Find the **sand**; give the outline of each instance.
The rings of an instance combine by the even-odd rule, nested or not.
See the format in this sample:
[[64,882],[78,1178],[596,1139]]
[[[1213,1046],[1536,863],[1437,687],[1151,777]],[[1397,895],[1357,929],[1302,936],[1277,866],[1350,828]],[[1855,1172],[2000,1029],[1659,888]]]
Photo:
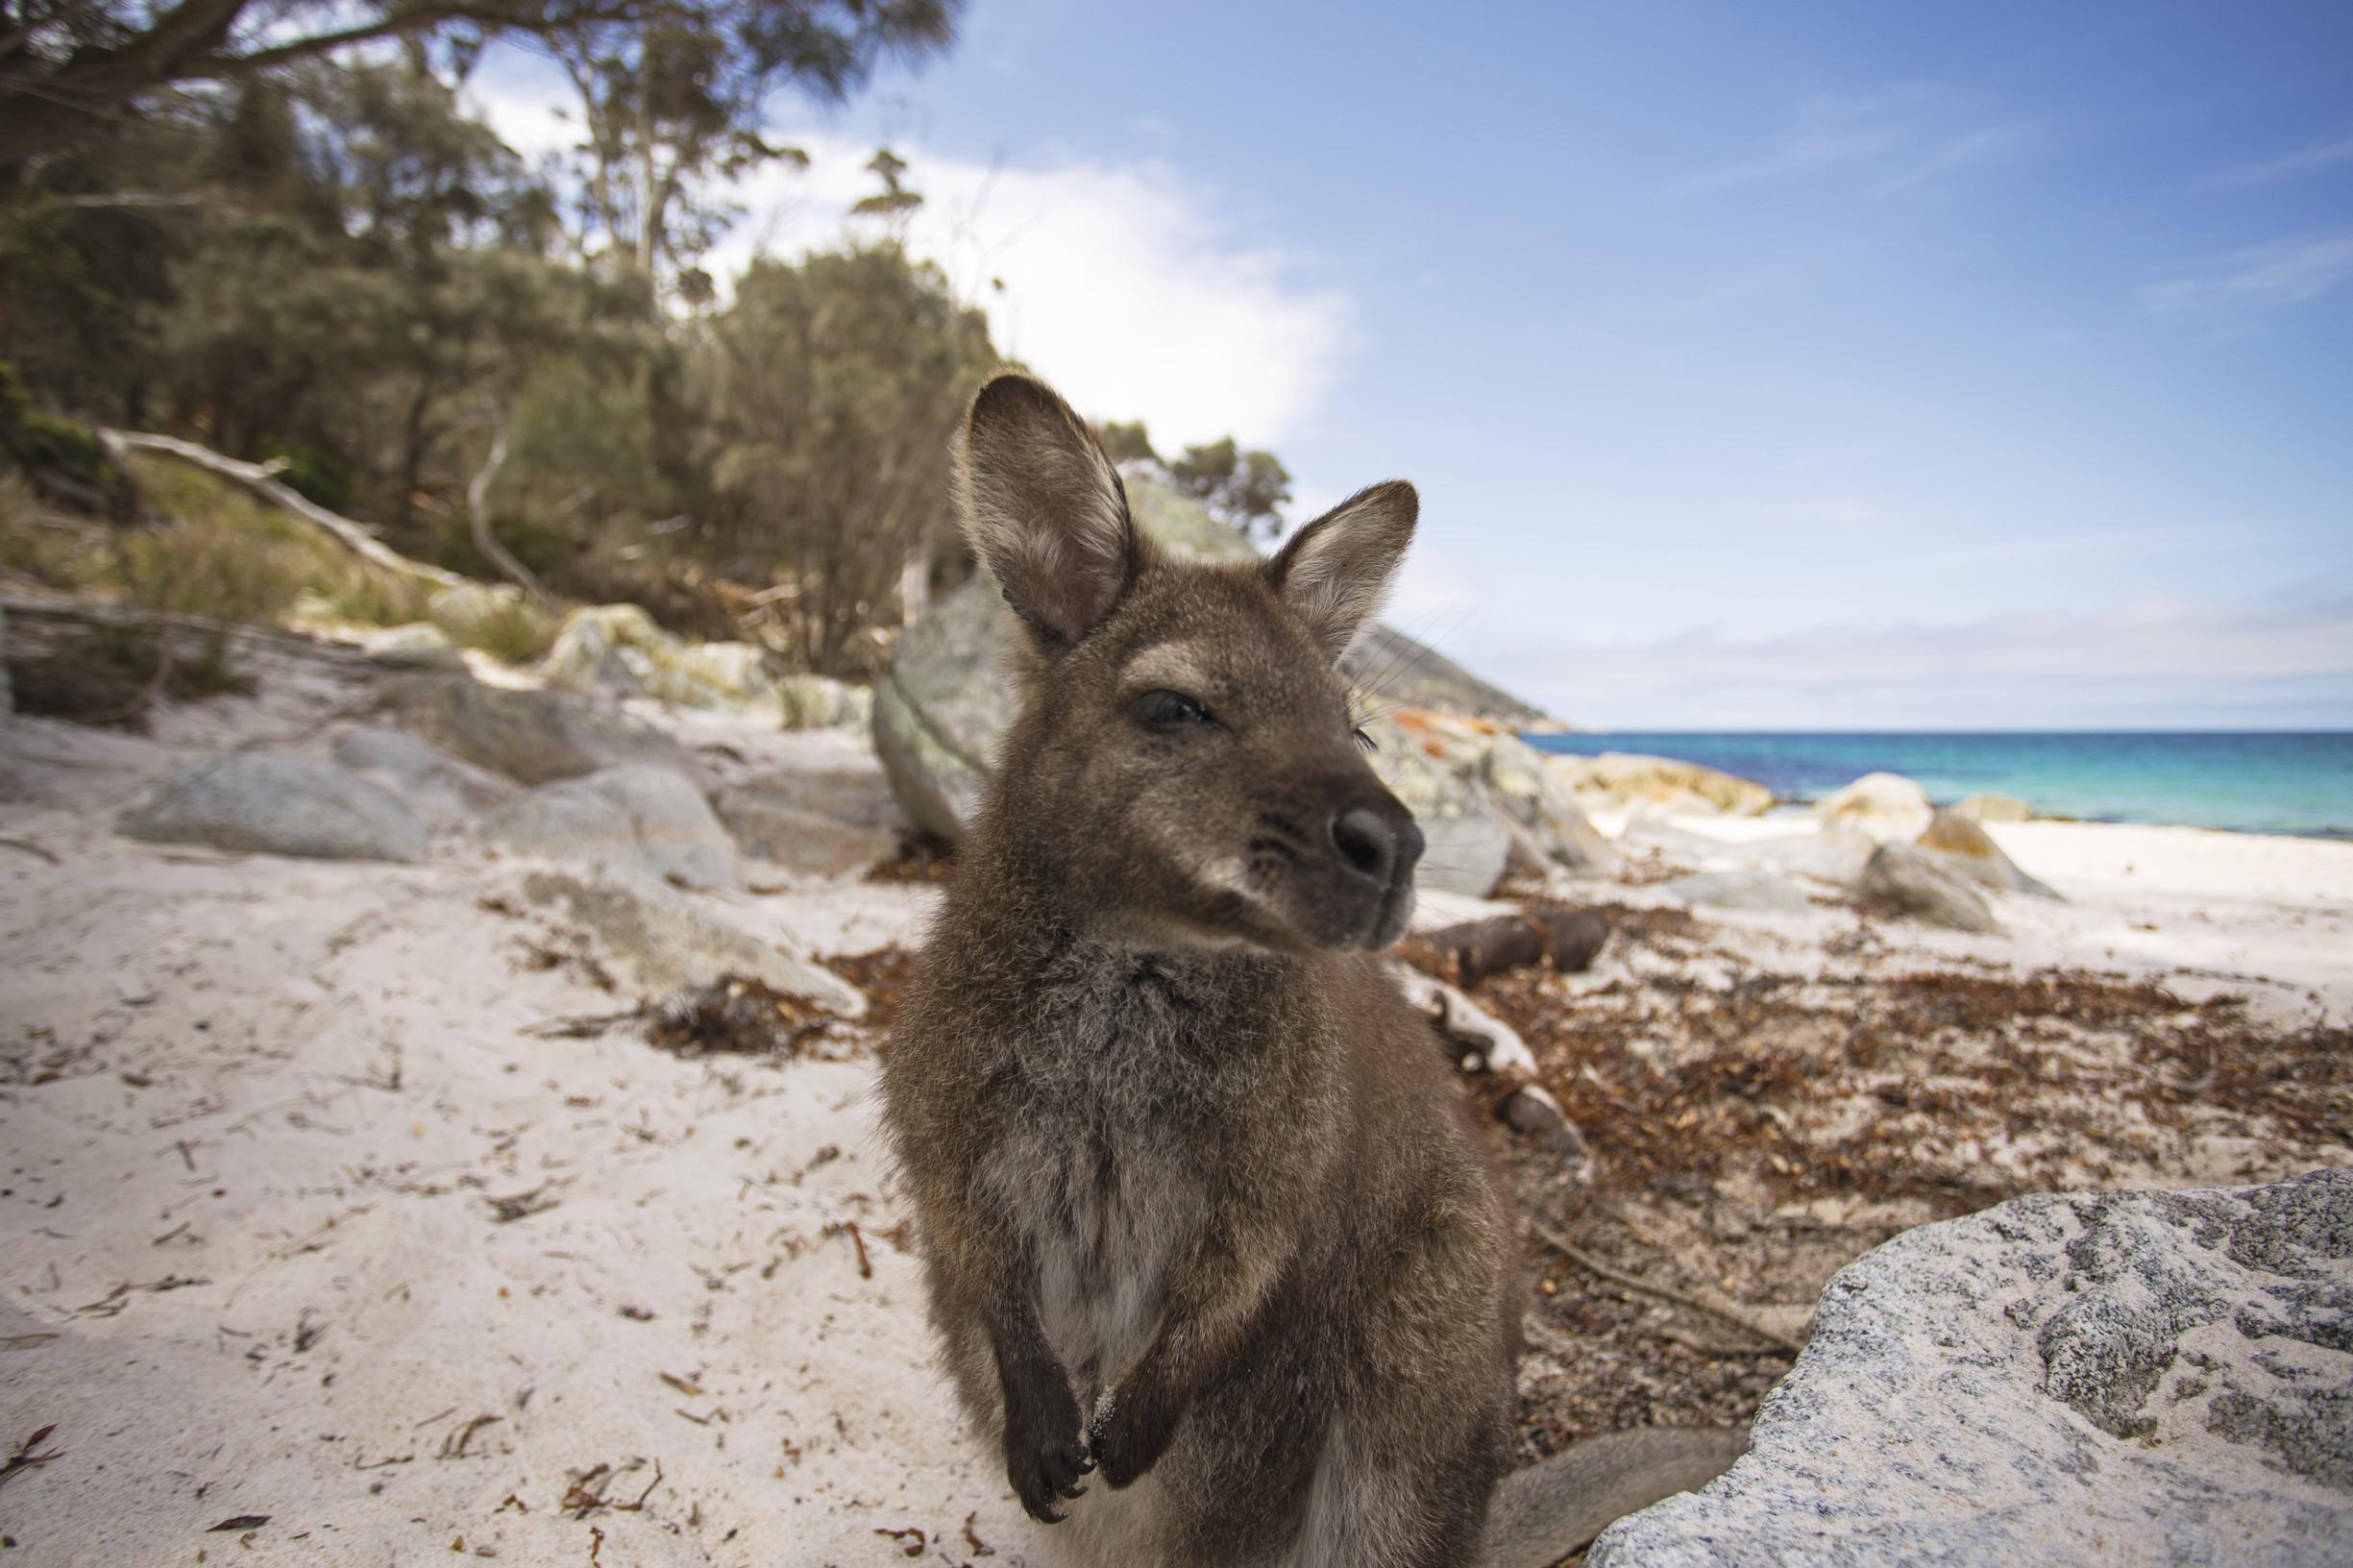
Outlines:
[[[420,866],[327,864],[139,845],[110,830],[119,806],[179,760],[238,743],[316,751],[349,717],[333,685],[283,681],[270,699],[174,714],[152,740],[17,719],[0,728],[13,799],[1,807],[0,982],[0,1456],[46,1429],[0,1488],[8,1562],[47,1563],[398,1563],[471,1556],[531,1564],[1024,1562],[1030,1533],[992,1460],[968,1441],[933,1371],[904,1215],[877,1148],[870,1037],[847,1024],[798,1061],[677,1060],[625,1028],[572,1039],[542,1026],[624,1006],[577,965],[534,960],[554,921],[484,905],[512,888],[519,867],[449,842]],[[1997,899],[2011,935],[1985,939],[1902,927],[1906,961],[2092,966],[2252,992],[2284,1016],[2353,1005],[2353,846],[2185,830],[2032,822],[1995,828],[2006,849],[2071,900]],[[793,953],[822,958],[913,941],[930,893],[910,885],[754,878],[766,891],[714,904]],[[1817,965],[1855,917],[1828,909],[1806,917],[1724,917],[1722,950]],[[1595,981],[1646,958],[1613,951]]]

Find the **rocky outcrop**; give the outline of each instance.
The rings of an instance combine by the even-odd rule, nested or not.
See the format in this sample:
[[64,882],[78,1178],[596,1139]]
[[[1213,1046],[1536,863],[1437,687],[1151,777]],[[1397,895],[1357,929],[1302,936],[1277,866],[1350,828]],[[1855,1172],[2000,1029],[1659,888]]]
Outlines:
[[1934,810],[1922,787],[1908,777],[1889,772],[1871,772],[1816,802],[1814,809],[1826,828],[1858,834],[1879,843],[1911,843],[1929,825]]
[[1993,935],[2001,929],[1987,901],[1975,888],[1916,848],[1904,845],[1883,844],[1873,853],[1857,884],[1857,892],[1867,900],[1889,910],[1959,931]]
[[417,622],[372,631],[361,639],[360,648],[366,654],[390,664],[462,668],[464,660],[459,649],[440,626],[428,622]]
[[861,1017],[866,1003],[862,993],[826,969],[789,957],[659,881],[626,871],[602,870],[590,874],[550,868],[526,873],[520,892],[530,902],[555,911],[584,928],[639,990],[657,996],[735,974],[758,980],[782,991],[818,1001],[845,1017]]
[[1506,729],[1489,733],[1479,758],[1479,778],[1515,833],[1516,847],[1537,863],[1532,870],[1555,866],[1581,875],[1614,875],[1624,863],[1617,849],[1592,825],[1571,788],[1535,749]]
[[2353,1522],[2353,1172],[2328,1169],[2268,1187],[2218,1190],[2032,1196],[1900,1236],[1841,1271],[1824,1291],[1806,1350],[1760,1409],[1748,1453],[1719,1481],[1622,1520],[1594,1545],[1593,1568],[1699,1568],[1703,1565],[1936,1565],[1940,1568],[2182,1563],[2313,1568],[2343,1562]]
[[544,859],[593,864],[699,887],[741,887],[734,843],[694,782],[669,769],[640,764],[604,771],[579,779],[546,786],[519,796],[483,818],[483,837],[513,852]]
[[1648,809],[1659,815],[1723,815],[1751,817],[1762,815],[1773,804],[1773,793],[1765,785],[1681,760],[1643,754],[1606,751],[1593,757],[1549,754],[1546,765],[1562,775],[1587,810]]
[[[983,576],[953,591],[902,635],[891,668],[872,694],[874,745],[907,822],[921,832],[955,842],[977,810],[998,738],[1015,714],[1018,695],[1002,660],[1010,619],[993,583]],[[1417,812],[1429,807],[1430,859],[1430,883],[1483,894],[1493,886],[1516,839],[1511,824],[1522,820],[1490,796],[1478,772],[1479,757],[1414,755],[1385,744],[1373,763]],[[1537,713],[1400,633],[1375,627],[1343,660],[1343,673],[1379,692],[1379,702],[1490,720],[1489,730],[1534,719]],[[1256,554],[1246,541],[1142,468],[1128,474],[1128,492],[1135,518],[1164,549],[1197,558],[1247,560]],[[1544,840],[1541,858],[1564,865],[1607,849],[1600,841]],[[1376,723],[1376,740],[1396,730]]]
[[1953,811],[1938,810],[1916,842],[1917,846],[1931,853],[1939,865],[1990,888],[2054,899],[2061,897],[2052,888],[2021,870],[1980,825]]
[[1985,793],[1969,796],[1950,808],[1955,815],[1976,822],[2012,822],[2028,821],[2034,816],[2028,803],[2016,797],[1999,794]]
[[778,675],[770,671],[768,653],[752,644],[738,642],[696,643],[664,630],[638,604],[617,603],[580,607],[567,614],[540,669],[543,679],[573,690],[617,696],[643,696],[678,706],[728,714],[795,729],[866,724],[870,713],[870,695],[863,689],[816,674]]
[[1675,902],[1692,907],[1704,906],[1739,911],[1788,914],[1810,914],[1815,906],[1804,891],[1783,876],[1760,870],[1737,870],[1697,873],[1659,884],[1654,891]]
[[459,674],[418,674],[399,677],[386,686],[386,701],[404,726],[446,751],[524,783],[551,783],[635,761],[692,771],[684,750],[669,738],[601,702],[569,693],[490,687]]
[[426,603],[428,620],[460,646],[478,647],[497,641],[501,625],[520,619],[539,623],[543,636],[546,614],[525,597],[521,589],[511,584],[466,582],[439,589]]
[[402,798],[429,826],[451,826],[509,798],[516,786],[502,777],[438,751],[404,731],[364,727],[342,736],[333,747],[333,761]]
[[310,858],[414,861],[423,854],[428,835],[423,821],[401,798],[349,770],[329,764],[255,752],[233,752],[183,769],[135,803],[120,821],[120,831],[135,839]]

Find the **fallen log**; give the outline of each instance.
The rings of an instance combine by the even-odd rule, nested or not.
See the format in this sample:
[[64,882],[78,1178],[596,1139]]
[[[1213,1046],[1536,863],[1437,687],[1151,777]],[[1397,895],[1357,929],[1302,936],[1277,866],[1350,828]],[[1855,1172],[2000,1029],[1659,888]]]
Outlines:
[[1546,963],[1563,973],[1587,969],[1608,940],[1609,922],[1600,912],[1588,909],[1538,907],[1519,913],[1457,924],[1419,937],[1408,948],[1420,947],[1435,970],[1461,987],[1473,986],[1487,975]]
[[103,441],[115,453],[143,452],[165,454],[244,485],[293,515],[316,527],[346,549],[380,569],[452,587],[464,585],[471,580],[457,574],[402,555],[374,537],[366,526],[320,506],[275,479],[275,468],[231,458],[197,444],[164,435],[107,429],[98,431]]

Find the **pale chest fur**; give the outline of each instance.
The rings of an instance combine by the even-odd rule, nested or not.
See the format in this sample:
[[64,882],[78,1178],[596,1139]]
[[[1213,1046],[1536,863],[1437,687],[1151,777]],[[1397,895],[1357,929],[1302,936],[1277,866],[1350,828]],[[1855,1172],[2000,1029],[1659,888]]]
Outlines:
[[1210,1218],[1212,1160],[1250,1158],[1268,1091],[1259,1049],[1264,1020],[1238,1021],[1227,992],[1207,973],[1149,967],[1140,978],[1129,962],[1079,968],[1040,991],[1014,1048],[1019,1115],[1007,1117],[979,1173],[997,1212],[1011,1221],[1032,1262],[1042,1323],[1083,1406],[1090,1405],[1149,1345],[1162,1320],[1162,1289]]

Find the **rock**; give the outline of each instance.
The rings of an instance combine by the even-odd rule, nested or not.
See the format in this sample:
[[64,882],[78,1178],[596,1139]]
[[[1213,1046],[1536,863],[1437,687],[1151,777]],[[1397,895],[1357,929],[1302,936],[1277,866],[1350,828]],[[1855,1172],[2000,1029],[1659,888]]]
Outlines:
[[664,630],[640,605],[617,603],[580,607],[567,614],[540,669],[546,681],[578,691],[625,696],[646,696],[674,705],[762,720],[788,729],[864,725],[870,720],[870,696],[863,689],[818,674],[775,676],[765,649],[745,642],[695,643]]
[[779,723],[786,729],[836,728],[865,728],[871,723],[874,697],[872,690],[814,674],[789,675],[778,683]]
[[[1014,715],[1018,693],[1002,661],[1009,620],[995,585],[983,575],[946,595],[901,636],[893,663],[871,694],[873,741],[906,821],[920,831],[954,843],[977,809],[996,741]],[[1426,708],[1518,723],[1536,719],[1536,713],[1409,639],[1377,627],[1354,648],[1342,666],[1384,705],[1408,696]],[[1125,483],[1137,524],[1173,552],[1204,558],[1248,560],[1256,553],[1237,531],[1213,519],[1144,465],[1130,465]],[[1500,872],[1508,835],[1491,808],[1474,850]]]
[[1689,875],[1657,885],[1654,891],[1684,906],[1705,906],[1748,912],[1805,914],[1814,911],[1815,905],[1803,891],[1785,877],[1765,870],[1740,870]]
[[1438,748],[1428,736],[1408,730],[1393,714],[1368,722],[1363,727],[1375,747],[1368,759],[1375,772],[1415,817],[1428,845],[1416,873],[1417,886],[1478,897],[1489,893],[1503,874],[1514,837],[1507,817],[1478,784],[1478,761]]
[[1951,808],[1955,815],[1976,822],[2011,822],[2029,821],[2033,814],[2027,802],[2009,796],[1998,794],[1975,794],[1965,798]]
[[1590,876],[1614,875],[1624,864],[1618,850],[1595,829],[1565,780],[1546,765],[1542,755],[1516,736],[1506,732],[1491,735],[1479,761],[1480,774],[1491,798],[1511,821],[1530,831],[1545,860],[1569,870]]
[[1621,1520],[1594,1543],[1592,1568],[1806,1564],[1955,1568],[2181,1563],[2315,1568],[2344,1562],[2353,1520],[2353,1170],[2323,1170],[2272,1186],[2235,1189],[2031,1196],[1904,1234],[1840,1271],[1823,1294],[1807,1349],[1759,1409],[1748,1453],[1721,1480]]
[[1772,791],[1762,784],[1677,759],[1641,754],[1608,751],[1590,757],[1547,753],[1546,765],[1562,776],[1588,810],[1660,806],[1679,814],[1718,814],[1753,817],[1762,815],[1773,803]]
[[626,603],[582,606],[567,613],[539,669],[543,678],[551,684],[578,691],[625,696],[642,695],[644,689],[637,673],[623,656],[624,649],[640,649],[673,641],[640,605]]
[[641,763],[604,771],[580,779],[549,785],[521,795],[483,819],[484,837],[515,852],[549,859],[605,865],[699,887],[742,887],[733,842],[695,783],[672,770]]
[[1826,826],[1857,833],[1880,843],[1911,843],[1927,827],[1934,811],[1924,792],[1915,781],[1890,772],[1872,772],[1815,803],[1814,810]]
[[864,827],[827,816],[731,791],[723,793],[717,804],[722,821],[745,853],[800,871],[822,875],[840,875],[864,870],[896,854],[899,841],[895,833]]
[[1859,886],[1863,873],[1877,846],[1873,841],[1855,833],[1826,828],[1823,831],[1759,841],[1736,847],[1737,853],[1761,865],[1790,874],[1806,876],[1851,890]]
[[135,803],[120,822],[120,831],[135,839],[313,858],[414,861],[424,853],[427,836],[424,822],[401,798],[354,772],[330,764],[254,752],[233,752],[183,769]]
[[1917,841],[1918,847],[1931,852],[1939,865],[1999,891],[2014,891],[2052,899],[2061,897],[2052,888],[2022,870],[1977,822],[1951,811],[1938,810]]
[[459,646],[478,648],[498,644],[502,630],[522,619],[544,624],[546,613],[530,602],[516,585],[468,582],[439,589],[426,601],[427,618]]
[[429,623],[420,622],[371,631],[361,640],[361,651],[386,663],[463,668],[462,652],[442,628]]
[[512,796],[516,787],[504,778],[436,750],[404,731],[365,727],[339,738],[332,751],[335,762],[401,797],[428,825],[443,825],[463,821]]
[[1530,1137],[1559,1159],[1563,1169],[1574,1180],[1589,1179],[1592,1162],[1588,1144],[1556,1097],[1540,1085],[1531,1081],[1518,1087],[1503,1101],[1502,1112],[1507,1126]]
[[1873,853],[1856,887],[1869,901],[1949,928],[1980,934],[1998,934],[2000,928],[1984,897],[1968,883],[1910,846],[1884,843]]
[[795,959],[695,904],[688,896],[653,879],[626,871],[605,870],[587,876],[557,869],[529,871],[522,880],[523,895],[533,903],[557,910],[586,929],[641,991],[654,995],[706,984],[731,973],[756,978],[779,990],[818,1001],[847,1017],[864,1014],[864,995],[831,972]]
[[693,771],[685,750],[664,735],[599,702],[568,693],[490,687],[463,675],[420,674],[396,678],[386,686],[386,699],[404,726],[446,751],[528,784],[554,782],[634,761]]

